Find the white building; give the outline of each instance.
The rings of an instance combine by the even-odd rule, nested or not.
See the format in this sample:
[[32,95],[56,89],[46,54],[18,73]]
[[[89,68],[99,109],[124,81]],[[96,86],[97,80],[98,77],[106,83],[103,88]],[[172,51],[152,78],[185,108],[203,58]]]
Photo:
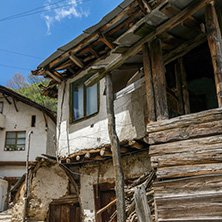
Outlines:
[[55,155],[53,139],[55,135],[55,127],[56,116],[53,112],[34,102],[20,95],[13,91],[2,86],[0,86],[0,142],[0,177],[7,180],[9,183],[9,190],[14,184],[25,172],[25,164],[28,145],[28,134],[32,132],[30,139],[30,153],[29,160],[34,161],[36,157],[42,154]]

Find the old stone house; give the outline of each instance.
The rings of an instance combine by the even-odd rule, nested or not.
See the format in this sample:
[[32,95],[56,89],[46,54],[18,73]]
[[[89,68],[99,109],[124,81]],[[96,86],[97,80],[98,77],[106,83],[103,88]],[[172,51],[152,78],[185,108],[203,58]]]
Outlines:
[[[109,138],[107,111],[109,106],[110,82],[112,86],[114,99],[115,127],[120,143],[120,151],[125,184],[126,209],[127,221],[142,221],[136,203],[136,194],[142,186],[146,191],[148,216],[146,221],[220,221],[222,217],[220,202],[221,198],[221,118],[222,87],[221,80],[222,67],[221,34],[222,22],[220,1],[198,0],[126,0],[96,24],[83,32],[83,34],[59,49],[43,62],[33,74],[51,78],[51,82],[44,90],[44,94],[53,97],[58,97],[57,139],[57,157],[40,158],[30,169],[30,190],[27,207],[23,215],[31,221],[116,221],[114,169],[112,163],[112,150]],[[17,189],[17,203],[14,209],[16,221],[22,216],[23,203],[21,197],[25,185],[21,182]]]

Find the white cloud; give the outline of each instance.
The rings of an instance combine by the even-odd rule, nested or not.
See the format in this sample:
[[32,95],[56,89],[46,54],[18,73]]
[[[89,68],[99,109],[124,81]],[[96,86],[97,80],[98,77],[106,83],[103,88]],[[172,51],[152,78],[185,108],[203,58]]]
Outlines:
[[66,18],[70,19],[74,17],[75,18],[80,18],[83,16],[87,17],[89,15],[89,11],[85,10],[81,7],[80,6],[82,3],[82,1],[74,0],[67,0],[61,1],[56,4],[53,4],[57,1],[47,0],[47,3],[44,9],[46,12],[43,13],[42,16],[44,19],[46,23],[47,29],[47,33],[48,35],[51,34],[51,29],[52,25],[56,22],[59,22]]

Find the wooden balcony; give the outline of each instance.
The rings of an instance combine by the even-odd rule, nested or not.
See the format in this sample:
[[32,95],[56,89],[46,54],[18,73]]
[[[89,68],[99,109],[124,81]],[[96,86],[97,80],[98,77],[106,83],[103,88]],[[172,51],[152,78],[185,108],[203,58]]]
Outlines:
[[[156,170],[157,180],[154,185],[155,200],[158,218],[158,221],[192,221],[208,221],[222,220],[222,206],[216,203],[222,198],[221,178],[222,180],[222,109],[220,108],[182,116],[170,119],[151,123],[147,126],[148,138],[150,146],[150,152],[152,167]],[[204,208],[204,204],[209,207]]]

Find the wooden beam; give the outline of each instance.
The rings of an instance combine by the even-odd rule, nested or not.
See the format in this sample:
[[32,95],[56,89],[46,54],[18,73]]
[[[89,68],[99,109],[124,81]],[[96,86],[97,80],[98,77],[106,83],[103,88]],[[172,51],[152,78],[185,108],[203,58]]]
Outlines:
[[184,107],[185,114],[189,114],[190,112],[190,107],[189,94],[186,73],[184,64],[183,59],[181,56],[178,60],[179,65],[179,69],[181,77],[182,87],[182,93],[183,97]]
[[174,68],[175,68],[176,85],[176,94],[178,102],[177,109],[177,110],[180,115],[184,115],[184,110],[183,97],[182,84],[181,75],[179,63],[176,63]]
[[117,202],[116,200],[117,210],[117,221],[120,222],[126,222],[125,203],[124,182],[124,177],[122,168],[121,164],[120,147],[119,140],[116,131],[115,123],[114,104],[113,83],[111,78],[111,74],[107,74],[109,75],[106,75],[106,94],[107,108],[108,124],[108,128],[111,145],[113,160],[113,164],[115,175],[115,184],[116,196]]
[[98,215],[102,213],[107,210],[107,209],[115,204],[116,204],[116,199],[113,200],[104,207],[99,210],[98,210],[96,214]]
[[107,45],[111,50],[115,48],[112,42],[107,39],[103,34],[102,37],[100,39],[103,43]]
[[130,146],[136,149],[143,149],[144,148],[143,145],[135,141],[129,141],[129,146]]
[[58,82],[61,83],[61,81],[56,75],[51,73],[50,71],[46,70],[45,73]]
[[153,82],[154,88],[155,100],[156,114],[157,120],[168,119],[168,110],[167,101],[166,88],[166,84],[165,71],[166,73],[165,67],[163,61],[161,43],[160,39],[156,39],[151,42],[150,46],[151,52],[151,58],[152,68]]
[[148,114],[148,122],[155,121],[156,119],[155,107],[154,94],[153,82],[151,64],[149,50],[148,44],[146,42],[143,46],[143,63],[145,79],[146,91],[147,106]]
[[3,94],[3,96],[6,100],[8,103],[9,104],[11,105],[12,103],[11,102],[5,94]]
[[94,50],[92,46],[89,46],[88,48],[92,55],[93,55],[97,58],[99,58],[100,57],[98,53],[97,53],[95,49]]
[[137,0],[139,6],[144,15],[147,15],[148,13],[144,5],[142,0]]
[[210,0],[195,0],[184,9],[175,16],[169,19],[168,21],[156,28],[156,30],[152,32],[133,45],[132,47],[123,54],[117,56],[117,58],[115,59],[107,66],[105,71],[100,74],[98,78],[94,79],[92,77],[91,81],[88,81],[87,86],[91,86],[93,85],[100,80],[108,73],[119,67],[121,65],[132,56],[139,52],[140,51],[143,44],[150,41],[156,36],[163,32],[171,29],[182,22],[187,18],[203,7],[206,3],[212,1]]
[[[168,17],[170,18],[178,14],[181,10],[178,8],[172,3],[167,3],[165,7],[163,7],[160,11]],[[202,22],[200,22],[193,17],[191,16],[189,17],[183,21],[183,25],[187,27],[188,28],[192,28],[193,30],[200,31],[200,23]]]
[[194,48],[202,44],[207,41],[205,33],[202,33],[198,35],[197,34],[196,38],[189,40],[185,42],[179,46],[172,50],[164,56],[164,61],[165,65],[168,64],[178,58],[183,56],[193,49]]
[[[0,166],[26,166],[26,162],[24,161],[0,161]],[[34,162],[30,163],[29,161],[29,164],[32,164]]]
[[16,102],[14,97],[11,98],[13,98],[13,102],[16,112],[18,112],[19,111],[17,107]]
[[219,108],[220,107],[222,106],[222,47],[221,45],[222,39],[219,24],[215,8],[213,2],[210,3],[205,6],[205,15],[207,32],[208,44],[210,49],[212,60],[214,72],[216,87],[217,96]]
[[74,54],[70,53],[69,58],[71,60],[78,66],[81,68],[85,67],[84,66],[84,64],[80,61],[81,60],[77,58]]

